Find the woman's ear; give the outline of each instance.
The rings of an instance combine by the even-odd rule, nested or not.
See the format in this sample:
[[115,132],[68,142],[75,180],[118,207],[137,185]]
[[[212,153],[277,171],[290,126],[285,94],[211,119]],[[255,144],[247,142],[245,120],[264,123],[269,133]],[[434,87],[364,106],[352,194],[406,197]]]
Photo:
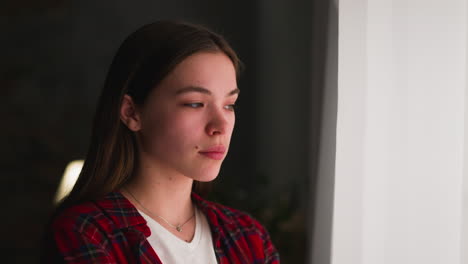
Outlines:
[[136,106],[131,96],[125,94],[122,100],[120,110],[120,118],[121,120],[130,130],[135,132],[141,129],[141,118]]

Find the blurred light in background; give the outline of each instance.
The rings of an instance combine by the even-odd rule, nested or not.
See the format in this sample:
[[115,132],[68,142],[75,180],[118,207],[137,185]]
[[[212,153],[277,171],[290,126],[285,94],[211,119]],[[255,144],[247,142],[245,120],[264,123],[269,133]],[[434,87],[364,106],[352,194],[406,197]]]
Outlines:
[[68,194],[72,189],[80,173],[83,166],[84,160],[76,160],[69,163],[66,168],[63,176],[58,188],[54,201],[56,204]]

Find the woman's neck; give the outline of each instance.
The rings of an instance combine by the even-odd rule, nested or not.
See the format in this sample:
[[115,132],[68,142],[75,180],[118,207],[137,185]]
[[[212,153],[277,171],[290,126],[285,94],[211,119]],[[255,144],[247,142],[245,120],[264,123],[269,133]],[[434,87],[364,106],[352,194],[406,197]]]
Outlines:
[[194,213],[194,206],[191,199],[191,194],[193,179],[192,179],[174,171],[164,170],[160,168],[145,166],[141,166],[133,176],[131,181],[124,186],[122,193],[125,197],[131,201],[133,205],[147,214],[153,216],[157,215],[164,218],[170,223],[174,225],[181,224],[191,217]]

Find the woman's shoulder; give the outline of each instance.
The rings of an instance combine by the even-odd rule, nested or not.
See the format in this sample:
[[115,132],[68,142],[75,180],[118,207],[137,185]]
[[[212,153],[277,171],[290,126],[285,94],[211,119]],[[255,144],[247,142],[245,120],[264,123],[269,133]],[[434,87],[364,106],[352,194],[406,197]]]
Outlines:
[[62,209],[58,212],[55,215],[51,221],[51,228],[54,230],[63,230],[67,229],[83,233],[91,232],[100,226],[108,226],[108,221],[109,221],[101,209],[92,201],[88,201],[72,205]]
[[[143,245],[144,237],[150,236],[150,231],[144,219],[132,205],[120,192],[111,192],[100,198],[65,206],[61,206],[49,222],[45,239],[44,260],[54,257],[66,258],[73,263],[115,263],[126,263],[125,259],[130,263],[136,263],[136,261],[128,261],[135,257],[132,253],[135,246]],[[141,257],[157,259],[154,255],[148,256],[152,253],[146,253]],[[56,263],[53,261],[45,261],[42,263]]]
[[232,257],[239,257],[236,253],[240,247],[242,252],[249,252],[251,258],[246,262],[252,263],[256,260],[262,260],[262,263],[279,263],[279,254],[272,242],[269,234],[265,227],[253,216],[249,213],[220,203],[206,200],[198,197],[197,202],[205,213],[211,226],[215,228],[214,232],[222,243],[222,247],[226,255]]
[[241,228],[246,231],[254,231],[259,233],[263,235],[266,233],[266,230],[259,220],[251,214],[246,211],[222,204],[218,202],[206,200],[198,196],[199,198],[199,203],[203,207],[205,207],[201,209],[204,210],[208,218],[216,224],[227,226],[235,230]]
[[56,229],[59,228],[71,228],[81,232],[88,230],[92,232],[97,228],[102,231],[111,232],[115,230],[145,223],[145,220],[141,217],[133,206],[118,192],[111,192],[101,198],[74,204],[63,209],[58,213],[56,215],[52,221],[52,227]]

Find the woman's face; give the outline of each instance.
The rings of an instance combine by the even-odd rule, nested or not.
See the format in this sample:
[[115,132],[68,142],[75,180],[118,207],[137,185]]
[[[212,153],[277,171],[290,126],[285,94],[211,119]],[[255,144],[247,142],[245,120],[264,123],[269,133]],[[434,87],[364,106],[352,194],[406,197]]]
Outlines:
[[140,130],[136,132],[140,146],[140,156],[144,154],[148,166],[154,166],[158,171],[177,172],[198,181],[211,181],[218,175],[221,164],[227,153],[235,121],[234,105],[238,96],[236,73],[232,61],[223,53],[216,53],[200,52],[186,58],[164,79],[151,91],[145,103],[140,110]]

